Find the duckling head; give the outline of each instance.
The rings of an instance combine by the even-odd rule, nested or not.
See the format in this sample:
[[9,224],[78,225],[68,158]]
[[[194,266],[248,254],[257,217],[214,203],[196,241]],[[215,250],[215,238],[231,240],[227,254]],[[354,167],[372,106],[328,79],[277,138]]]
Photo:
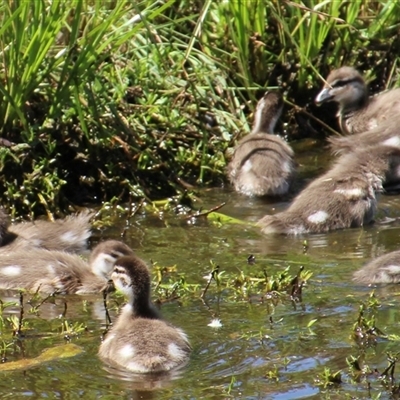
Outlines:
[[93,250],[91,254],[89,262],[93,273],[98,276],[103,278],[108,276],[112,270],[117,259],[123,256],[134,255],[133,251],[129,247],[123,243],[119,241],[115,240],[108,240],[98,244]]
[[282,113],[283,107],[283,99],[282,94],[278,91],[267,91],[257,104],[254,116],[254,121],[253,126],[252,133],[261,133],[259,132],[273,133],[275,129],[276,124]]
[[142,260],[132,254],[128,256],[120,257],[115,263],[113,271],[111,275],[115,288],[123,294],[127,298],[129,302],[136,310],[136,312],[141,312],[141,308],[144,311],[151,307],[150,302],[150,274],[148,268]]
[[363,105],[367,99],[367,86],[361,74],[355,69],[351,67],[345,66],[331,72],[326,79],[326,83],[321,91],[317,96],[315,100],[316,104],[319,105],[326,102],[333,101],[339,103],[341,110],[347,110],[356,109]]

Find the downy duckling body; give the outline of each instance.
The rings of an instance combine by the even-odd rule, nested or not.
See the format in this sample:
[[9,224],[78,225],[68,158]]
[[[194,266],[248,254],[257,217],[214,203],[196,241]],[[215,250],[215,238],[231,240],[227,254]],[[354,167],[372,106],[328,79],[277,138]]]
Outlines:
[[34,222],[25,222],[9,225],[8,217],[3,210],[0,210],[0,254],[30,248],[43,248],[49,250],[54,250],[70,252],[83,252],[87,247],[87,242],[91,234],[91,227],[89,222],[94,213],[88,211],[82,212],[53,222],[38,220]]
[[124,243],[114,240],[108,240],[97,245],[90,255],[89,264],[77,255],[61,251],[53,251],[35,248],[12,252],[12,253],[0,256],[0,289],[24,289],[34,292],[72,294],[98,293],[107,285],[108,275],[112,269],[117,258],[124,255],[130,255],[134,252]]
[[[354,135],[330,137],[328,139],[331,149],[334,154],[341,155],[357,151],[361,148],[370,148],[373,153],[375,148],[381,146],[396,147],[400,147],[400,125],[395,119],[383,123],[378,127],[366,132],[359,133]],[[400,181],[400,165],[392,165],[386,174],[383,183],[385,190],[398,192]]]
[[379,126],[368,131],[346,136],[333,136],[328,138],[331,150],[334,154],[341,155],[357,150],[361,147],[376,146],[383,145],[396,147],[400,145],[400,124],[394,119],[390,119],[392,120],[386,121]]
[[390,171],[393,165],[399,165],[400,159],[400,147],[379,146],[373,149],[367,148],[342,156],[329,171],[309,184],[293,201],[287,210],[273,215],[267,215],[257,222],[264,233],[296,234],[309,233],[320,233],[338,229],[363,226],[373,221],[377,206],[377,193],[382,191],[382,183],[386,174]]
[[326,83],[321,91],[317,96],[315,100],[316,104],[332,101],[339,104],[339,109],[338,114],[340,127],[343,133],[353,134],[367,131],[379,126],[386,121],[397,117],[400,111],[400,89],[395,89],[383,92],[370,98],[368,95],[368,90],[364,79],[360,73],[352,67],[344,66],[331,72],[326,79]]
[[358,283],[365,284],[375,284],[382,283],[386,284],[391,283],[400,283],[400,251],[395,251],[390,253],[383,255],[375,259],[368,263],[359,270],[354,273],[353,280]]
[[236,191],[249,196],[276,196],[283,195],[288,192],[295,170],[295,165],[293,159],[294,152],[289,145],[281,138],[273,134],[277,122],[282,112],[283,106],[283,101],[282,96],[279,92],[273,91],[268,91],[258,103],[256,109],[252,132],[240,141],[235,149],[233,157],[227,168],[228,176]]
[[128,302],[122,309],[121,313],[108,333],[99,350],[99,357],[134,373],[157,373],[170,371],[183,365],[188,359],[191,349],[186,334],[180,329],[161,319],[150,300],[150,274],[144,262],[135,256],[129,256],[118,259],[111,275],[115,287],[127,297]]

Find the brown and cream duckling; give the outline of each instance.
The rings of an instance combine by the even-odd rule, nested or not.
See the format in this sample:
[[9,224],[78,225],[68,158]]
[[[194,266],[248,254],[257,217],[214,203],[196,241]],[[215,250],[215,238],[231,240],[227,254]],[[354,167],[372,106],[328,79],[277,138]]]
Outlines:
[[276,91],[267,91],[263,97],[258,103],[256,108],[252,132],[240,141],[235,149],[233,157],[227,168],[228,176],[236,191],[249,196],[279,196],[287,193],[294,175],[295,165],[293,158],[294,153],[290,146],[281,138],[273,134],[277,122],[282,112],[283,106],[283,102],[282,95]]
[[24,289],[34,292],[72,294],[99,293],[107,284],[108,276],[112,269],[117,258],[126,255],[132,255],[133,251],[124,243],[114,240],[110,240],[99,243],[90,254],[89,264],[78,255],[60,251],[53,251],[37,248],[19,250],[0,256],[0,289]]
[[326,79],[326,83],[321,91],[317,96],[315,100],[317,104],[332,101],[339,104],[339,110],[338,114],[340,126],[343,133],[348,133],[353,134],[367,131],[379,126],[386,121],[397,117],[400,111],[400,89],[395,89],[383,92],[370,98],[368,95],[368,90],[364,79],[360,73],[353,67],[344,66],[340,68],[333,70]]
[[383,255],[375,259],[368,263],[359,270],[354,273],[353,280],[358,283],[365,284],[376,284],[381,283],[385,284],[392,283],[400,283],[400,251],[395,251],[390,253]]
[[293,201],[287,210],[276,214],[264,216],[258,223],[264,233],[296,234],[309,233],[320,233],[338,229],[363,226],[373,221],[377,206],[377,193],[382,191],[382,182],[393,166],[399,165],[400,159],[400,147],[377,146],[379,147],[361,149],[345,155],[338,159],[332,168],[326,173],[309,184]]
[[117,259],[111,277],[115,287],[127,297],[128,302],[123,308],[118,318],[102,343],[99,350],[99,356],[104,360],[135,373],[157,373],[171,371],[181,366],[187,362],[191,349],[186,334],[180,329],[161,319],[159,314],[150,300],[150,274],[147,267],[142,260],[133,255]]
[[0,209],[0,254],[25,248],[44,248],[48,250],[55,250],[71,252],[83,252],[87,247],[87,241],[91,234],[90,220],[93,216],[93,213],[88,211],[81,212],[53,222],[40,220],[32,222],[24,222],[10,225],[8,218],[3,209]]

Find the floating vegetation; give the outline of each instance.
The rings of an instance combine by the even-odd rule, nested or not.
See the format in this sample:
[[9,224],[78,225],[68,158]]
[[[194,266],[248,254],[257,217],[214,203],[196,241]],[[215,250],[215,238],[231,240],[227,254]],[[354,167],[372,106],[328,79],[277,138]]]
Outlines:
[[29,359],[25,359],[17,361],[13,361],[1,364],[0,365],[0,371],[8,371],[23,370],[34,367],[44,363],[53,361],[65,358],[73,357],[83,352],[82,348],[75,344],[69,343],[62,345],[53,347],[45,350],[37,357]]
[[272,302],[281,299],[282,295],[289,296],[290,301],[300,302],[302,298],[302,290],[307,281],[311,278],[312,272],[304,269],[304,267],[300,267],[298,273],[294,276],[290,274],[291,266],[287,266],[283,271],[269,276],[265,269],[261,272],[256,273],[245,271],[240,269],[235,273],[230,273],[223,271],[210,260],[212,268],[207,280],[207,284],[201,295],[204,299],[213,281],[215,283],[218,291],[224,293],[224,298],[237,301],[240,298],[250,301],[257,299],[262,302]]

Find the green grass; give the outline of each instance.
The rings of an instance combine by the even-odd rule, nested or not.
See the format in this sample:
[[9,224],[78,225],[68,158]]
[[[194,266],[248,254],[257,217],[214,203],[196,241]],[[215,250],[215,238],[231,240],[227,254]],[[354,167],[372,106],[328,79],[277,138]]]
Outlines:
[[[39,0],[33,2],[2,0],[0,4],[0,129],[4,144],[0,149],[0,189],[2,203],[16,214],[32,215],[60,213],[74,204],[99,203],[112,200],[133,201],[139,198],[155,199],[182,193],[188,185],[220,184],[224,181],[227,149],[233,147],[241,132],[248,131],[252,112],[258,98],[267,87],[281,87],[289,101],[321,117],[319,109],[314,108],[312,101],[328,71],[342,64],[352,64],[364,71],[377,90],[395,84],[398,78],[400,4],[389,1],[373,2],[365,1],[340,2],[332,0],[299,2],[262,0],[246,1],[132,1],[122,0],[107,2],[72,0],[59,1]],[[298,129],[301,137],[311,133],[293,119],[294,110],[285,118],[291,130]],[[323,130],[319,125],[311,121],[316,130]],[[321,118],[331,125],[334,119]]]

